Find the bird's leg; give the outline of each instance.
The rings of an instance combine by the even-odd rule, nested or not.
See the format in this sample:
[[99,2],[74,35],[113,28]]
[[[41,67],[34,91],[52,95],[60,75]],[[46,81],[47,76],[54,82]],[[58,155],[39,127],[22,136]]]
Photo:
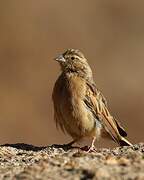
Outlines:
[[87,152],[95,152],[96,151],[94,143],[95,143],[96,137],[93,137],[91,145],[88,149]]

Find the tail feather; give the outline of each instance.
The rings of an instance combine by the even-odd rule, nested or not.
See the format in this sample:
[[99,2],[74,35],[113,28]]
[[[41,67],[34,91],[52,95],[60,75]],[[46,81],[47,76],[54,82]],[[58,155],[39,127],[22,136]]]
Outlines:
[[120,146],[132,146],[132,145],[128,140],[123,137],[121,137],[121,139],[119,141]]

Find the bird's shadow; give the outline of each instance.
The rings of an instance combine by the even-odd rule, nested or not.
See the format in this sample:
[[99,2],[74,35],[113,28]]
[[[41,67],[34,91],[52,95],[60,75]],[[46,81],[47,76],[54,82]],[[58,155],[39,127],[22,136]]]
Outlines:
[[0,145],[0,147],[11,147],[22,150],[31,151],[38,151],[48,148],[45,146],[35,146],[30,144],[22,143],[16,143],[14,144],[4,144]]
[[33,151],[37,152],[43,150],[47,148],[51,148],[49,147],[54,148],[58,149],[61,148],[66,151],[67,150],[74,148],[78,148],[77,147],[66,145],[68,144],[61,144],[63,145],[59,144],[55,144],[47,146],[37,146],[29,144],[23,143],[17,143],[13,144],[4,144],[0,145],[0,147],[12,147],[17,149],[29,151]]

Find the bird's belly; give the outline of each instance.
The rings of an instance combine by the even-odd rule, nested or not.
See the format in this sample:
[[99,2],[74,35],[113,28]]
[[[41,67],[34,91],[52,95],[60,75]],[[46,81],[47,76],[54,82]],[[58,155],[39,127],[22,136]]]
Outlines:
[[[69,134],[74,138],[79,138],[86,137],[91,136],[89,137],[96,136],[97,136],[98,132],[100,128],[97,126],[97,122],[93,115],[91,111],[88,110],[82,102],[78,102],[74,104],[74,107],[73,104],[69,104],[69,108],[68,112],[64,114],[64,126],[68,134]],[[66,108],[64,107],[63,107],[64,109]],[[67,108],[68,110],[68,107],[66,107]]]

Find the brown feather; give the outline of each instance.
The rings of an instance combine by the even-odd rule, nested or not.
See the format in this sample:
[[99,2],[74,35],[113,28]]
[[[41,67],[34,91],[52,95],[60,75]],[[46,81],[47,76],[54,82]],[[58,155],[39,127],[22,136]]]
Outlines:
[[59,107],[60,106],[58,102],[60,102],[61,99],[60,98],[59,94],[62,90],[63,86],[63,78],[60,76],[57,80],[54,87],[53,91],[52,96],[54,107],[54,119],[56,123],[56,127],[59,128],[59,126],[64,133],[65,133],[65,131],[63,121],[63,117]]
[[88,87],[88,91],[92,91],[94,93],[88,93],[90,96],[89,100],[89,104],[91,104],[91,108],[93,109],[93,112],[97,113],[99,118],[105,129],[111,136],[115,141],[119,143],[121,139],[121,136],[125,137],[127,134],[123,128],[121,127],[120,123],[113,118],[110,114],[107,108],[107,103],[104,97],[100,91],[99,92],[95,85],[88,82],[87,83]]

